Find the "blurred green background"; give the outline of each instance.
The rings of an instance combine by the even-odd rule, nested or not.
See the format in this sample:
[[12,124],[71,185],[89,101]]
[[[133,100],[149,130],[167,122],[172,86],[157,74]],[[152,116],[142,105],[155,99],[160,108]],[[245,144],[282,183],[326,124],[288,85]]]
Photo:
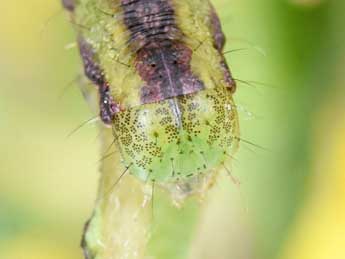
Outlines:
[[[237,244],[229,244],[229,248],[246,250],[241,256],[221,256],[215,259],[269,259],[273,258],[288,259],[341,259],[345,258],[345,80],[344,72],[345,62],[345,1],[318,0],[214,0],[228,39],[226,50],[246,48],[226,55],[235,77],[242,80],[252,80],[268,83],[251,86],[239,83],[236,99],[240,109],[242,137],[268,149],[264,151],[244,143],[234,162],[233,173],[242,183],[238,191],[232,186],[241,218],[239,233],[233,232]],[[90,125],[85,126],[71,137],[67,137],[72,130],[92,116],[75,83],[71,83],[81,71],[77,49],[72,47],[75,37],[67,14],[63,12],[59,1],[20,0],[16,1],[1,1],[0,32],[0,145],[0,259],[25,259],[82,258],[79,243],[84,222],[90,215],[96,192],[98,177],[98,158],[97,127]]]

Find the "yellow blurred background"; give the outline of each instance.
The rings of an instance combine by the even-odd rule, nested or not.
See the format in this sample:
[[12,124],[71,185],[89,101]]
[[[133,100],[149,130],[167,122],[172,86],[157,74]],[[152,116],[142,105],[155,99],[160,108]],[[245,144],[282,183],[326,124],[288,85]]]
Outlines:
[[[245,198],[240,201],[243,207],[248,207],[248,234],[253,241],[251,258],[309,259],[345,259],[345,109],[344,70],[345,64],[344,1],[316,1],[312,6],[304,1],[248,0],[213,0],[219,12],[228,40],[227,49],[247,48],[243,52],[234,52],[227,57],[235,77],[244,80],[268,81],[268,85],[257,84],[253,87],[240,83],[236,96],[240,109],[242,136],[265,147],[270,151],[264,151],[248,146],[242,147],[233,169],[234,173],[242,182],[241,191]],[[98,157],[97,128],[92,125],[87,125],[71,136],[67,137],[76,127],[92,116],[74,80],[82,72],[77,49],[73,48],[74,34],[67,15],[62,9],[59,1],[20,0],[16,1],[1,1],[0,32],[0,73],[0,155],[0,259],[29,259],[82,258],[79,242],[84,222],[90,215],[96,192],[98,177]]]

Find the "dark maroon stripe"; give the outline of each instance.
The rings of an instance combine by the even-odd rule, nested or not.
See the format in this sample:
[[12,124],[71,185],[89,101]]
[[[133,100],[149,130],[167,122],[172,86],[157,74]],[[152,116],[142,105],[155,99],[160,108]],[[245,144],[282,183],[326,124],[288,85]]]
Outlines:
[[214,41],[214,45],[221,53],[223,49],[226,41],[226,39],[221,27],[221,23],[217,14],[214,8],[213,6],[211,9],[211,24]]
[[124,22],[130,33],[129,44],[136,52],[136,68],[139,74],[146,84],[141,88],[140,97],[142,103],[150,103],[160,101],[169,98],[195,92],[204,88],[203,83],[192,74],[190,64],[193,51],[182,43],[182,31],[176,26],[175,11],[170,0],[121,0],[123,12]]
[[221,27],[221,23],[219,18],[214,8],[215,7],[212,7],[210,15],[211,15],[211,26],[213,37],[213,44],[214,46],[219,52],[222,56],[221,60],[220,65],[223,71],[223,75],[226,85],[230,90],[233,94],[235,92],[236,88],[236,83],[233,79],[229,68],[225,58],[223,55],[223,51],[226,41],[226,39]]
[[78,42],[80,54],[81,55],[84,66],[84,72],[87,77],[94,83],[98,86],[105,84],[105,80],[103,72],[99,65],[96,61],[96,56],[90,45],[83,38],[79,37]]
[[153,43],[139,50],[136,59],[136,68],[140,76],[147,83],[142,87],[141,94],[141,103],[150,103],[181,95],[192,93],[200,90],[204,88],[203,84],[197,77],[192,74],[190,64],[192,54],[192,50],[187,47],[184,44],[176,42],[166,41],[165,42]]
[[109,85],[106,81],[104,74],[99,64],[98,64],[96,55],[93,50],[90,44],[87,43],[84,39],[80,37],[78,41],[81,56],[83,61],[85,74],[97,87],[99,94],[100,117],[105,124],[110,124],[113,120],[116,113],[120,112],[120,105],[116,103],[111,94]]
[[137,46],[142,47],[154,41],[156,35],[160,40],[165,39],[175,39],[180,32],[176,26],[175,17],[175,12],[169,0],[122,0],[121,4],[123,11],[124,22],[127,28],[131,33],[129,42]]

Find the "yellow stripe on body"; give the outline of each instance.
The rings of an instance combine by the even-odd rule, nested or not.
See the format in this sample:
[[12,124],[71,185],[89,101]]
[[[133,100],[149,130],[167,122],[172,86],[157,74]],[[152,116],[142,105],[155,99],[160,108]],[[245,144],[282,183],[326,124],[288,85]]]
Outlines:
[[224,75],[220,63],[221,65],[222,58],[219,52],[214,46],[214,39],[212,34],[211,21],[212,4],[207,0],[196,0],[184,1],[174,0],[173,2],[175,7],[177,24],[185,36],[184,41],[193,51],[193,54],[191,63],[192,71],[200,80],[204,82],[205,88],[213,88],[221,85],[225,87],[224,83]]

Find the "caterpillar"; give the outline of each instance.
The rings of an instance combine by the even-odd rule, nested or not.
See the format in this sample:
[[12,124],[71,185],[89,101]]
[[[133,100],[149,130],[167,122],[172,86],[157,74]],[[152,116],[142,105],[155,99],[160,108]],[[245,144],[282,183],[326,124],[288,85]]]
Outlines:
[[239,139],[239,129],[237,111],[232,97],[236,89],[236,85],[222,52],[225,44],[225,37],[222,31],[220,21],[211,3],[207,0],[193,0],[189,1],[165,0],[63,0],[63,5],[72,15],[73,23],[76,24],[78,43],[86,77],[94,84],[98,92],[99,104],[99,115],[104,125],[112,128],[117,147],[121,153],[123,161],[130,173],[143,182],[154,181],[162,186],[176,182],[191,182],[192,178],[206,177],[212,169],[216,168],[230,160],[238,145]]
[[[237,86],[222,52],[226,41],[221,24],[213,5],[207,0],[62,0],[62,4],[69,13],[77,33],[77,41],[84,69],[84,73],[97,93],[97,108],[101,122],[112,131],[115,145],[120,154],[125,170],[121,177],[127,172],[143,183],[151,182],[158,185],[172,194],[178,189],[183,197],[202,192],[205,184],[210,186],[220,167],[230,162],[239,145],[239,124],[237,111],[233,98]],[[96,234],[92,234],[98,227],[91,227],[86,223],[82,245],[86,258],[93,258],[98,250],[90,245]],[[98,222],[97,216],[93,216],[93,221]]]

